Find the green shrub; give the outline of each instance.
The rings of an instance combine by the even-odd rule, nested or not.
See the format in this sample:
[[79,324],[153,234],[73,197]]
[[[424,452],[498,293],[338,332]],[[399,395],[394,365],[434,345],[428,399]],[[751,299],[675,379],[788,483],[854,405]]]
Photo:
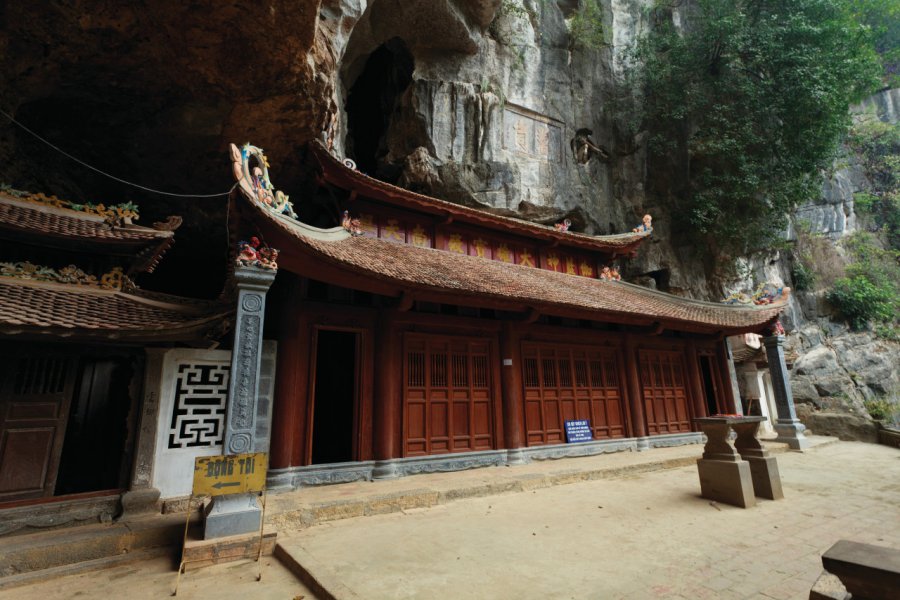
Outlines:
[[894,402],[887,398],[877,398],[864,401],[864,405],[871,417],[875,420],[887,423],[895,422],[900,416],[900,404]]
[[827,294],[827,298],[850,322],[852,327],[857,330],[865,329],[870,321],[881,321],[890,320],[894,315],[893,310],[892,295],[890,291],[874,284],[867,278],[860,275],[838,279],[832,288]]
[[799,291],[808,291],[813,289],[816,279],[816,274],[814,270],[806,266],[800,259],[794,261],[792,272],[792,279],[796,289]]

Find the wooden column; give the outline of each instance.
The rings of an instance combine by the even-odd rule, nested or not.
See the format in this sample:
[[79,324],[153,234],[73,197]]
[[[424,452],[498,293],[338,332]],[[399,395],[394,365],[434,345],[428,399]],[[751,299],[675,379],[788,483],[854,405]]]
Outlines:
[[376,326],[375,338],[376,356],[376,369],[374,403],[374,433],[373,438],[375,465],[372,477],[376,479],[392,478],[397,476],[396,466],[393,461],[400,456],[400,447],[402,432],[402,421],[400,389],[403,372],[400,354],[399,334],[396,330],[395,315],[385,310],[380,316]]
[[519,338],[512,323],[504,322],[502,328],[500,339],[501,361],[501,389],[503,413],[503,428],[506,446],[508,450],[507,459],[508,464],[520,464],[524,462],[523,455],[521,449],[524,445],[524,408],[522,394],[522,365],[520,343]]
[[[694,413],[694,418],[701,418],[709,416],[706,405],[704,389],[701,374],[701,369],[698,358],[698,350],[695,342],[691,339],[686,346],[688,372],[687,377],[692,399],[692,405]],[[699,426],[693,422],[692,427],[695,431],[699,430]]]
[[728,341],[724,338],[716,343],[716,354],[718,370],[722,384],[722,392],[728,412],[734,414],[743,414],[743,408],[737,404],[734,390],[735,386],[735,382],[732,376],[733,365],[729,359],[729,351],[726,345]]
[[299,281],[297,281],[284,307],[280,321],[282,325],[277,356],[277,364],[272,425],[272,440],[270,460],[270,468],[276,469],[305,464],[304,452],[307,429],[306,421],[308,398],[310,335],[308,318],[302,313]]
[[631,415],[630,427],[632,437],[638,438],[637,450],[649,449],[649,444],[646,440],[647,434],[639,371],[639,361],[636,341],[632,335],[628,334],[625,341],[625,368],[627,380],[628,399]]

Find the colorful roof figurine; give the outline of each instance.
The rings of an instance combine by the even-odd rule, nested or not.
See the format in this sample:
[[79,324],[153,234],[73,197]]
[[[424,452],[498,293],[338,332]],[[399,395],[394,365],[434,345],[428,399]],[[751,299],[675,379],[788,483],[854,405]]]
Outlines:
[[138,207],[131,203],[107,206],[100,204],[77,204],[42,194],[33,194],[5,187],[0,189],[0,237],[14,241],[31,241],[41,245],[67,250],[77,250],[121,257],[128,273],[151,272],[174,240],[174,232],[181,224],[181,218],[171,216],[165,223],[157,223],[151,228],[134,225],[132,221],[138,218]]
[[505,233],[521,235],[531,239],[544,241],[554,244],[609,254],[611,258],[632,253],[650,235],[650,231],[633,232],[611,235],[595,236],[574,232],[569,229],[571,222],[563,221],[551,227],[512,217],[504,216],[423,195],[377,180],[353,168],[352,161],[340,160],[332,155],[320,142],[312,142],[310,147],[320,169],[323,182],[354,193],[358,196],[375,200],[397,207],[438,216],[445,222],[462,223],[486,227]]
[[[319,229],[289,218],[258,198],[250,182],[238,178],[240,192],[234,192],[235,207],[264,235],[267,242],[280,248],[279,265],[282,269],[335,284],[389,296],[409,296],[418,300],[541,314],[682,331],[722,334],[761,331],[774,323],[785,304],[786,297],[772,304],[760,306],[731,306],[682,298],[623,282],[583,277],[412,245],[393,243],[381,238],[351,235],[345,228]],[[543,234],[567,239],[584,239],[585,244],[599,243],[589,236],[557,231],[514,219],[497,216],[418,195],[376,181],[343,167],[338,171],[335,159],[321,149],[317,151],[327,179],[365,185],[365,195],[375,194],[419,208],[425,206],[503,229],[513,226],[523,229],[536,228]],[[630,244],[637,243],[649,234],[626,234]],[[247,168],[234,170],[244,178]]]

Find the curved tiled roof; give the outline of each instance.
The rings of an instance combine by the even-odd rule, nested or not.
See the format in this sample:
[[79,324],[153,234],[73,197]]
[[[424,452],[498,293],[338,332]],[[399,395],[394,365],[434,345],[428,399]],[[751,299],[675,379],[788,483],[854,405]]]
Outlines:
[[640,243],[650,236],[650,232],[595,236],[573,232],[560,232],[551,227],[511,217],[503,216],[420,194],[378,180],[346,166],[339,160],[330,154],[320,142],[312,142],[311,148],[321,168],[325,181],[343,189],[356,191],[361,196],[420,211],[452,218],[456,221],[485,226],[505,232],[518,234],[556,244],[615,254],[625,254],[637,248]]
[[735,333],[761,330],[777,319],[784,303],[762,306],[737,306],[686,299],[619,281],[608,281],[568,275],[551,271],[386,241],[376,238],[346,236],[336,240],[316,239],[308,234],[309,227],[279,215],[242,196],[242,205],[251,208],[251,219],[264,229],[269,242],[280,245],[282,264],[291,269],[291,254],[302,254],[317,262],[315,272],[299,273],[321,279],[326,277],[326,265],[365,278],[392,285],[401,290],[418,290],[446,297],[448,302],[461,302],[476,306],[485,300],[499,301],[513,310],[534,309],[540,313],[593,319],[599,321],[638,324],[661,324],[667,329],[715,333]]
[[0,332],[7,335],[91,338],[171,341],[203,338],[205,332],[212,329],[231,313],[220,304],[192,300],[169,297],[160,300],[129,293],[68,284],[62,284],[13,279],[0,279]]
[[112,226],[101,217],[64,208],[58,208],[18,199],[0,191],[0,228],[10,232],[18,238],[34,236],[45,243],[51,240],[71,244],[77,244],[85,248],[95,247],[102,251],[114,246],[123,253],[134,256],[134,271],[152,271],[162,255],[174,241],[174,232],[169,230],[158,230],[134,225]]

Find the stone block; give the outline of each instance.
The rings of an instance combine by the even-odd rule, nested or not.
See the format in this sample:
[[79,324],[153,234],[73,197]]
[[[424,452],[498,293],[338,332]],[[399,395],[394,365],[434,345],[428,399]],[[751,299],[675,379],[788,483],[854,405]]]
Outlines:
[[749,463],[743,461],[729,461],[702,459],[698,459],[697,463],[702,497],[712,500],[745,508],[755,506],[756,502],[753,490],[753,486]]
[[855,598],[864,598],[872,600],[892,600],[897,598],[897,592],[900,588],[900,550],[845,540],[840,540],[825,552],[822,557],[823,566],[829,572],[838,577],[848,592]]
[[204,536],[206,540],[223,537],[255,532],[260,530],[262,513],[255,494],[235,494],[215,497],[205,511]]
[[851,596],[838,578],[827,572],[823,572],[810,589],[809,600],[850,600]]
[[769,456],[765,457],[747,456],[742,457],[748,462],[755,496],[773,500],[783,499],[784,497],[781,480],[776,458]]
[[[260,542],[259,530],[252,533],[202,540],[189,540],[185,542],[182,558],[185,572],[222,563],[246,559],[256,559],[259,554]],[[262,542],[262,555],[269,555],[273,554],[277,532],[273,526],[266,526],[263,531]]]

